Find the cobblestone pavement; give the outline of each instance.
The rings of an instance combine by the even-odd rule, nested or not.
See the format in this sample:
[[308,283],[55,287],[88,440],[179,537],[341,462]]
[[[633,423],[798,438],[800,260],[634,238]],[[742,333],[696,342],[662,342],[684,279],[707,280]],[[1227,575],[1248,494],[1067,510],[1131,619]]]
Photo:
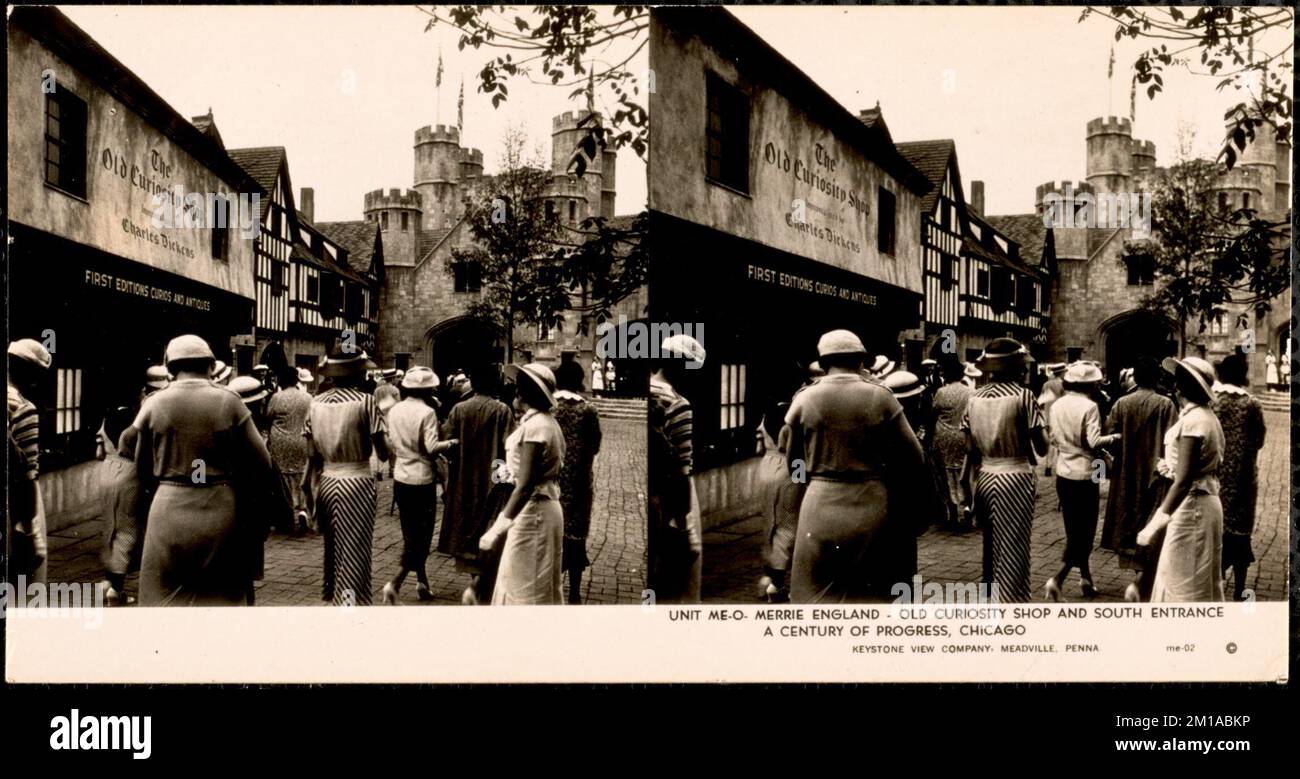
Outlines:
[[[1254,588],[1258,600],[1277,601],[1286,599],[1289,562],[1290,419],[1286,413],[1266,411],[1267,440],[1260,454],[1256,528],[1251,542],[1258,562],[1250,568],[1248,587]],[[705,541],[703,591],[704,602],[755,602],[757,581],[763,574],[760,558],[764,526],[760,517],[754,516],[707,531]],[[918,541],[919,572],[925,581],[948,583],[979,582],[982,570],[982,538],[979,531],[961,534],[931,528]],[[1059,569],[1066,534],[1057,505],[1054,478],[1040,476],[1031,545],[1031,577],[1035,599],[1043,600],[1043,583]],[[1118,555],[1098,548],[1092,553],[1091,566],[1100,601],[1122,601],[1123,590],[1132,578],[1131,571],[1121,568]],[[1066,601],[1082,601],[1076,570],[1063,588]],[[1098,529],[1099,537],[1108,486],[1103,484]]]
[[[603,446],[596,465],[594,507],[587,545],[591,567],[586,570],[581,586],[584,604],[639,603],[644,585],[645,525],[645,422],[636,420],[602,419]],[[318,534],[291,536],[274,533],[267,543],[263,580],[258,583],[255,602],[260,606],[321,605],[323,540]],[[99,563],[101,523],[98,517],[62,529],[50,537],[51,559],[48,581],[97,581],[103,573]],[[380,483],[373,550],[374,603],[381,602],[380,589],[397,570],[402,544],[397,512],[390,513],[393,480],[386,478]],[[469,583],[468,576],[456,571],[452,558],[433,551],[426,566],[434,599],[430,604],[460,604],[460,594]],[[414,576],[409,576],[400,594],[403,605],[425,605],[417,600]],[[442,503],[439,499],[435,540],[442,521]],[[134,596],[134,575],[128,582],[128,592]]]

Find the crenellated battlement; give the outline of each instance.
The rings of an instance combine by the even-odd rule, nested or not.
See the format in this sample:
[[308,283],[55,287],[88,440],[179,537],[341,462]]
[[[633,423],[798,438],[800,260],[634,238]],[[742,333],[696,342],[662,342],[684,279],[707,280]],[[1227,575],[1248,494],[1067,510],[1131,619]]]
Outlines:
[[416,145],[427,143],[450,143],[459,146],[460,138],[459,127],[439,124],[435,126],[424,126],[415,131],[415,141]]
[[1131,136],[1132,130],[1130,118],[1110,116],[1104,118],[1100,117],[1087,121],[1087,136],[1091,137],[1095,135],[1112,134]]
[[1132,152],[1134,156],[1148,157],[1153,158],[1156,156],[1156,144],[1152,141],[1145,141],[1134,139],[1132,143]]
[[[589,114],[585,109],[580,111],[567,111],[554,116],[552,121],[553,125],[553,133],[567,130],[576,129],[579,122]],[[595,116],[600,117],[599,111]]]
[[483,163],[483,154],[480,149],[472,148],[462,148],[460,151],[460,159],[462,163],[469,163],[477,166],[482,167]]
[[1055,194],[1065,197],[1072,194],[1076,196],[1085,193],[1093,193],[1092,187],[1089,183],[1081,181],[1062,181],[1058,182],[1052,181],[1040,185],[1035,188],[1035,204],[1041,204],[1048,194]]
[[398,188],[392,188],[387,190],[379,189],[368,192],[364,195],[364,212],[383,209],[404,209],[423,210],[423,199],[420,193],[414,190],[402,190]]

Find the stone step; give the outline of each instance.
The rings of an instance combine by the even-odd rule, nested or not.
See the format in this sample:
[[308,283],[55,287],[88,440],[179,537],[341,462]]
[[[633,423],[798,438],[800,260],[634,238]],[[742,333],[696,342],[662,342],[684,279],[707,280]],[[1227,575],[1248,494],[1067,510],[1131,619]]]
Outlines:
[[647,401],[643,398],[604,398],[599,397],[591,399],[601,417],[615,419],[646,419],[647,413]]

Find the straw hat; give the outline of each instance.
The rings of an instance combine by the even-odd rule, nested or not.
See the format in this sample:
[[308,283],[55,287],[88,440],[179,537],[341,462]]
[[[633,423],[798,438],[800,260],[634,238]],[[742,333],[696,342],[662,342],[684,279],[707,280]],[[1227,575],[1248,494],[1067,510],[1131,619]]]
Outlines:
[[310,371],[305,368],[299,368],[297,371],[297,379],[302,384],[309,384],[313,382],[314,378]]
[[1013,339],[1004,337],[995,339],[988,344],[976,362],[978,367],[983,371],[998,371],[1002,369],[1026,365],[1028,355],[1027,349],[1019,342]]
[[151,390],[160,390],[166,388],[169,383],[169,375],[165,366],[158,365],[147,367],[145,379],[145,386]]
[[963,371],[963,375],[968,378],[975,379],[982,377],[983,372],[976,367],[973,363],[966,363]]
[[17,357],[44,369],[49,369],[52,363],[52,357],[49,351],[40,343],[32,339],[21,339],[8,344],[7,353],[11,356]]
[[872,364],[869,368],[868,371],[878,378],[882,378],[894,371],[897,366],[896,362],[883,355],[876,355]]
[[396,368],[389,368],[380,370],[380,377],[385,380],[390,381],[398,377],[398,372]]
[[814,361],[809,364],[808,369],[809,374],[814,377],[818,377],[826,375],[825,369],[821,366],[819,361]]
[[819,359],[834,355],[866,355],[866,350],[859,337],[851,331],[844,329],[828,331],[819,339],[817,347]]
[[237,393],[245,404],[255,403],[267,397],[268,392],[264,384],[255,377],[248,375],[242,375],[230,381],[229,389]]
[[908,371],[900,370],[885,376],[882,383],[900,400],[921,394],[925,390],[925,385],[918,376]]
[[365,351],[355,348],[346,352],[341,344],[333,347],[323,364],[318,371],[319,375],[333,377],[352,374],[359,374],[377,367],[369,358]]
[[676,334],[667,336],[661,344],[661,352],[664,356],[681,358],[696,363],[704,363],[706,356],[706,351],[702,344],[692,336],[684,334]]
[[1090,362],[1079,361],[1068,366],[1063,377],[1064,382],[1070,384],[1076,384],[1099,383],[1103,381],[1103,376],[1099,367]]
[[1067,364],[1063,362],[1056,363],[1051,363],[1044,366],[1046,373],[1053,377],[1061,376],[1067,369]]
[[550,368],[539,363],[530,363],[522,366],[510,365],[505,367],[506,376],[517,384],[522,380],[529,381],[542,392],[548,404],[548,408],[554,406],[554,393],[556,384],[553,372]]
[[212,380],[220,384],[226,384],[230,379],[233,372],[233,368],[222,361],[218,360],[214,362],[211,375]]
[[1202,391],[1204,395],[1203,402],[1208,403],[1215,401],[1216,394],[1212,388],[1217,379],[1217,375],[1212,365],[1207,361],[1198,357],[1188,357],[1181,359],[1170,357],[1163,359],[1161,365],[1164,370],[1175,375],[1181,373],[1189,376]]
[[440,379],[432,369],[421,366],[413,366],[404,376],[401,382],[401,386],[406,389],[418,390],[427,389],[437,389],[440,385]]
[[181,335],[171,339],[164,352],[164,363],[170,365],[174,360],[201,359],[213,360],[214,356],[210,347],[205,340],[196,335]]

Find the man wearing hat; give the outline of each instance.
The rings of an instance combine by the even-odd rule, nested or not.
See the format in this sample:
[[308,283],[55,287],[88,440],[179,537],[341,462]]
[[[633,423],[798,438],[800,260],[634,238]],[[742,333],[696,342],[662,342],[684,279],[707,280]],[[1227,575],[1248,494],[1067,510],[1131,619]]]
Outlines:
[[164,365],[153,365],[146,369],[145,383],[142,392],[141,399],[147,397],[158,391],[167,387],[170,381],[170,377]]
[[698,340],[686,334],[673,334],[664,339],[649,382],[650,401],[649,414],[651,442],[648,458],[649,486],[651,497],[647,544],[648,564],[647,587],[655,592],[656,601],[663,603],[699,603],[702,568],[702,527],[697,490],[693,477],[693,411],[691,402],[677,390],[692,365],[697,368],[705,363],[706,351]]
[[220,360],[215,360],[212,365],[211,374],[212,381],[221,385],[227,385],[233,374],[233,368]]
[[934,506],[934,484],[925,466],[921,446],[906,421],[901,406],[888,389],[861,375],[868,354],[858,336],[847,330],[833,330],[818,341],[818,359],[828,375],[796,393],[784,421],[789,432],[787,458],[790,469],[802,468],[809,481],[799,512],[797,538],[791,570],[790,598],[793,603],[857,602],[889,598],[894,584],[911,581],[916,571],[916,537],[932,517],[926,511]]
[[1067,539],[1060,571],[1046,582],[1045,589],[1047,600],[1062,600],[1062,588],[1072,568],[1079,569],[1081,593],[1086,597],[1096,597],[1097,591],[1092,580],[1089,562],[1098,516],[1100,479],[1111,477],[1105,470],[1099,449],[1117,442],[1118,434],[1102,435],[1099,407],[1090,397],[1091,390],[1104,379],[1101,370],[1092,363],[1076,362],[1068,367],[1062,377],[1065,394],[1051,404],[1049,430],[1057,452],[1056,469],[1056,487]]
[[25,575],[29,581],[43,581],[47,551],[45,518],[41,496],[37,483],[39,472],[39,415],[36,407],[31,401],[52,364],[52,355],[43,345],[32,339],[22,339],[8,344],[7,375],[8,422],[11,457],[8,467],[10,475],[10,507],[6,541],[9,577],[16,582],[17,575]]
[[1173,375],[1180,409],[1178,419],[1165,435],[1163,465],[1157,467],[1172,478],[1169,489],[1155,514],[1138,535],[1138,545],[1150,545],[1163,530],[1163,537],[1151,591],[1151,602],[1187,602],[1223,600],[1221,561],[1223,516],[1217,472],[1222,461],[1225,441],[1222,427],[1212,408],[1216,396],[1212,388],[1216,378],[1214,368],[1203,358],[1188,357],[1181,359],[1167,358],[1161,366]]
[[435,457],[457,444],[455,440],[439,441],[439,425],[434,394],[440,384],[438,376],[428,367],[415,366],[405,373],[400,383],[403,399],[390,409],[387,416],[388,436],[393,458],[394,500],[398,508],[403,541],[399,572],[383,588],[383,602],[391,606],[397,603],[399,591],[408,573],[415,571],[417,579],[417,595],[420,601],[433,600],[425,568],[431,545],[436,516]]
[[500,479],[499,464],[506,460],[506,439],[515,426],[514,415],[509,406],[492,396],[499,386],[499,368],[495,364],[471,368],[467,381],[462,385],[466,394],[451,408],[441,431],[441,439],[456,439],[460,444],[450,453],[446,492],[444,496],[444,517],[438,539],[438,551],[455,557],[457,570],[471,575],[471,583],[462,596],[463,602],[473,605],[490,603],[495,582],[496,559],[494,554],[481,552],[478,545],[479,539],[492,523],[511,491],[511,486]]

